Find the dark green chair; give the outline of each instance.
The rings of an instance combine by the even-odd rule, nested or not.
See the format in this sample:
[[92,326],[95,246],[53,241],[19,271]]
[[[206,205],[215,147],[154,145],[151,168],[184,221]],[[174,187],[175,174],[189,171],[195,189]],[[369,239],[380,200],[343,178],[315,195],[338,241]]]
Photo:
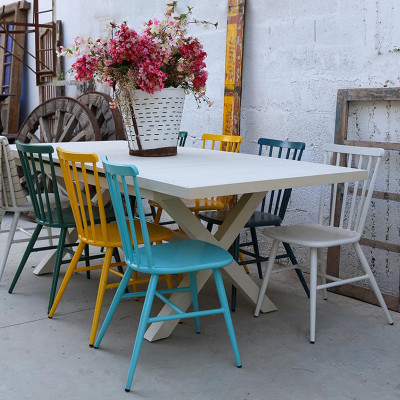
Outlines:
[[180,147],[184,147],[185,145],[188,134],[188,132],[186,131],[180,131],[179,133],[178,142],[178,146]]
[[[54,300],[57,287],[57,283],[61,264],[67,263],[71,260],[62,260],[64,253],[73,253],[69,248],[77,244],[65,244],[68,229],[76,227],[71,207],[69,206],[65,207],[61,204],[53,161],[52,154],[54,151],[53,147],[49,145],[25,144],[18,141],[16,143],[18,152],[29,193],[35,213],[35,220],[37,225],[27,246],[13,280],[9,289],[9,293],[12,293],[15,286],[28,259],[29,255],[33,252],[44,251],[52,249],[57,249],[48,309],[50,310]],[[40,233],[42,227],[58,228],[60,231],[58,245],[50,246],[34,247]],[[101,258],[105,255],[96,255],[90,256],[88,247],[86,246],[83,259],[88,267],[91,259]],[[51,178],[54,193],[50,193],[46,181],[48,174]],[[113,209],[108,209],[108,218],[111,220],[115,219]],[[116,251],[113,256],[119,261],[119,256]]]
[[[254,212],[246,224],[244,229],[249,229],[251,240],[247,242],[240,242],[240,236],[238,236],[233,245],[233,258],[241,265],[256,263],[258,271],[259,277],[262,278],[261,262],[268,260],[268,257],[264,257],[260,255],[256,230],[257,227],[276,226],[280,226],[284,218],[291,194],[292,189],[270,191],[261,203],[261,209]],[[258,139],[259,150],[258,154],[270,157],[282,158],[300,161],[306,144],[302,142],[297,142],[283,141],[265,138]],[[197,214],[199,218],[207,222],[207,228],[210,232],[214,224],[221,225],[226,217],[227,211],[208,211]],[[293,265],[297,265],[297,260],[289,244],[283,243],[286,252],[277,256],[276,259],[285,258],[289,258]],[[308,297],[309,297],[309,289],[306,283],[302,271],[298,268],[294,268],[297,274]],[[232,287],[231,308],[234,312],[236,303],[236,288]],[[243,261],[239,261],[239,251],[244,254],[252,258]],[[241,248],[249,246],[253,246],[253,252]]]

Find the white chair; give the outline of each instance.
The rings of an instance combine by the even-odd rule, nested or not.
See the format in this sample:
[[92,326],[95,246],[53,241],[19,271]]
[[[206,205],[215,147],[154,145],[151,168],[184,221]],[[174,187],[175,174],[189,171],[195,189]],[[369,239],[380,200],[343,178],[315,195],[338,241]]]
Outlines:
[[[16,166],[15,161],[10,150],[8,141],[6,137],[0,135],[0,233],[8,233],[7,241],[0,263],[0,281],[3,274],[10,250],[12,244],[24,242],[29,242],[32,228],[24,228],[17,226],[22,212],[34,212],[33,207],[29,196],[27,196],[21,186]],[[1,216],[7,212],[13,213],[12,223],[9,230],[1,230]],[[48,236],[43,236],[38,239],[43,240],[49,240],[50,245],[52,245],[52,240],[59,236],[53,236],[50,228],[47,229]],[[17,230],[27,235],[27,238],[14,239],[15,233]],[[68,201],[64,196],[62,202]]]
[[[325,163],[330,163],[331,157],[335,164],[339,165],[340,160],[345,160],[345,166],[368,170],[368,180],[349,183],[322,186],[319,208],[318,224],[309,225],[294,225],[270,227],[263,230],[263,234],[274,239],[265,275],[260,291],[254,315],[258,317],[277,253],[279,242],[285,242],[290,244],[311,247],[310,272],[310,342],[315,343],[316,305],[316,290],[323,290],[326,299],[326,289],[332,287],[368,279],[389,323],[394,324],[378,286],[359,243],[364,227],[381,159],[384,153],[384,149],[349,146],[330,144],[326,144],[324,148],[325,156]],[[345,244],[352,244],[364,270],[363,275],[346,279],[340,279],[326,274],[326,262],[322,249]],[[340,206],[335,217],[335,207],[337,198]],[[320,284],[317,284],[317,275],[321,276]],[[332,281],[326,284],[327,280]]]

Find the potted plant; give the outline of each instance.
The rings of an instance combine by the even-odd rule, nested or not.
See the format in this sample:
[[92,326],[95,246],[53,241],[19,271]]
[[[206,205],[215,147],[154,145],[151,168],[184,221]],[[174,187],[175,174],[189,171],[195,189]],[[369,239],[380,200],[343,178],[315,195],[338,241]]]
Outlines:
[[211,24],[217,27],[217,23],[213,24],[206,21],[198,21],[192,17],[192,7],[187,7],[187,13],[176,13],[177,1],[167,4],[167,12],[162,20],[154,19],[147,22],[139,33],[131,28],[125,23],[119,24],[111,23],[112,37],[107,40],[76,37],[72,46],[68,48],[61,48],[60,56],[76,56],[77,58],[69,72],[75,74],[75,80],[85,82],[95,78],[100,82],[109,84],[114,90],[114,100],[111,106],[120,108],[123,118],[131,155],[156,156],[175,155],[185,95],[189,92],[193,94],[198,105],[202,103],[212,104],[205,92],[207,77],[206,65],[204,61],[207,55],[198,39],[187,35],[187,28],[189,23]]

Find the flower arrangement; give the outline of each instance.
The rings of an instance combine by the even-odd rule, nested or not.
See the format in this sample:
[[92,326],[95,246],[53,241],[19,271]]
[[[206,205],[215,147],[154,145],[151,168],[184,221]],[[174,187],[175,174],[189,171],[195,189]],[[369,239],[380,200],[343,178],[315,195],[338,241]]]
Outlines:
[[95,78],[101,83],[105,82],[114,88],[116,96],[114,107],[117,106],[120,95],[136,89],[152,94],[164,88],[171,87],[176,88],[180,87],[193,94],[198,105],[203,102],[211,106],[211,100],[205,95],[207,76],[205,60],[207,55],[198,39],[187,35],[188,23],[218,26],[207,21],[200,21],[192,18],[192,7],[187,7],[187,13],[176,13],[177,0],[167,4],[167,10],[162,21],[155,18],[147,22],[140,33],[132,29],[124,22],[119,25],[112,22],[112,38],[107,41],[100,39],[84,39],[80,37],[76,37],[72,46],[68,48],[61,47],[60,56],[76,56],[77,59],[69,72],[74,73],[76,80],[85,82]]

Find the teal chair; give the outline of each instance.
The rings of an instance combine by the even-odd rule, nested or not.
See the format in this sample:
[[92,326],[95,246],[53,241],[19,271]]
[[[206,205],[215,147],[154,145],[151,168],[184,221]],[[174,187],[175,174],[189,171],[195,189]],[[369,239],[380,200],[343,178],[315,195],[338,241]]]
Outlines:
[[[151,246],[142,203],[137,201],[137,205],[144,246],[139,248],[135,230],[132,230],[133,247],[130,239],[128,226],[134,226],[134,218],[129,200],[128,181],[134,186],[136,198],[141,199],[140,191],[137,179],[138,171],[134,165],[119,165],[108,162],[107,157],[102,158],[103,163],[125,255],[126,271],[116,293],[94,346],[98,348],[115,311],[121,299],[126,298],[145,297],[128,374],[125,391],[130,391],[131,386],[147,324],[162,321],[187,318],[195,318],[195,331],[200,334],[200,322],[199,317],[207,315],[223,314],[231,343],[237,367],[242,367],[235,335],[220,269],[232,263],[232,256],[226,251],[219,247],[209,243],[197,240],[190,240],[178,241]],[[196,271],[212,269],[221,307],[214,309],[199,311],[197,294]],[[179,273],[189,273],[190,286],[171,289],[157,289],[157,284],[160,274],[176,274]],[[134,270],[150,275],[150,280],[147,292],[125,293],[125,289]],[[192,294],[193,312],[185,312],[179,308],[166,297],[167,294],[186,291]],[[156,317],[149,317],[155,295],[177,312],[171,315]],[[119,192],[121,186],[123,193]]]
[[[24,175],[35,214],[36,227],[24,253],[9,289],[8,292],[12,293],[26,263],[29,257],[32,252],[45,251],[52,249],[57,249],[53,273],[53,277],[48,307],[49,312],[54,301],[56,291],[60,268],[62,264],[71,262],[68,260],[62,260],[64,252],[73,253],[69,248],[78,244],[73,243],[67,244],[66,239],[69,228],[75,228],[75,223],[71,207],[62,205],[60,199],[52,155],[55,149],[50,145],[24,144],[17,140],[16,144]],[[35,247],[36,242],[43,227],[56,228],[60,229],[58,245],[50,246]],[[82,259],[88,268],[91,259],[101,258],[105,255],[98,255],[90,256],[88,246],[85,246],[85,255]],[[45,163],[49,168],[49,172],[53,187],[53,193],[49,192],[46,182],[47,176],[45,170]],[[109,209],[108,219],[114,219],[113,209]],[[120,262],[119,256],[116,251],[113,256]],[[95,218],[99,219],[98,214]]]

